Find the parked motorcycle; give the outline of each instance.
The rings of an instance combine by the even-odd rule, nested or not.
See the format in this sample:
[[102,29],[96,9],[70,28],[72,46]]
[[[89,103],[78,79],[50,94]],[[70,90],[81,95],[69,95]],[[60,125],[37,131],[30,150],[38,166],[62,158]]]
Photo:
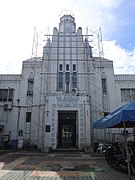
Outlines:
[[121,143],[115,143],[110,146],[108,148],[105,153],[105,157],[109,166],[115,169],[117,169],[123,172],[128,172],[128,168],[126,154],[125,150],[122,145]]
[[134,176],[135,174],[135,141],[133,142],[134,141],[130,142],[129,140],[128,145],[129,159],[130,162],[131,172]]
[[[105,157],[109,166],[115,169],[117,169],[123,172],[129,173],[128,172],[128,170],[127,155],[125,143],[115,143],[110,146],[109,146],[105,152]],[[129,158],[128,157],[130,168],[131,174],[135,175],[135,141],[130,142],[129,140],[127,143],[128,150],[128,154]]]

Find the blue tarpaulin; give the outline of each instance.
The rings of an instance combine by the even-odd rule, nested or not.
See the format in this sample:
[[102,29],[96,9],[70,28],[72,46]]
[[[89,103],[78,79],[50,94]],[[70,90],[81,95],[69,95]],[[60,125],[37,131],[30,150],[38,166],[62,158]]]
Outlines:
[[135,127],[135,101],[130,101],[130,102],[117,109],[106,116],[107,117],[102,118],[94,123],[93,124],[93,128],[101,129],[110,128],[122,128],[125,121],[125,126],[128,127]]

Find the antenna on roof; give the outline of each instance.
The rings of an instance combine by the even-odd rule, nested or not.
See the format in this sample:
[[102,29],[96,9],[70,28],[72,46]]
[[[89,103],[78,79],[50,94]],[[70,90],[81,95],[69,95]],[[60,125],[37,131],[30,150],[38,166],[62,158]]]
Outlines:
[[37,56],[38,40],[38,34],[36,29],[36,25],[34,28],[33,42],[32,47],[32,53],[31,58],[36,58]]
[[62,17],[60,16],[66,15],[70,15],[74,17],[74,15],[72,11],[70,10],[72,9],[63,9],[60,14],[59,16]]

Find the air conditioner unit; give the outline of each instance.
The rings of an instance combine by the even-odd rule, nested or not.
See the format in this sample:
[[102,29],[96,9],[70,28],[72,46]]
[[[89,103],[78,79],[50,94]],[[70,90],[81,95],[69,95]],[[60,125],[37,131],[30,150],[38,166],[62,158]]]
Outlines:
[[27,90],[27,95],[33,95],[33,91],[31,90]]
[[4,110],[6,111],[7,110],[11,110],[12,108],[12,104],[4,104]]
[[33,77],[29,77],[28,80],[30,82],[34,82],[34,78]]
[[72,93],[77,93],[77,88],[72,88]]

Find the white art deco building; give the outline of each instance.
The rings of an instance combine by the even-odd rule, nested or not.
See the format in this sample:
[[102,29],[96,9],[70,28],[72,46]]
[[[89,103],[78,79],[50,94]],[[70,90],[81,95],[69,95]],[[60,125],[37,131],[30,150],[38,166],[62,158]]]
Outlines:
[[46,44],[43,49],[43,56],[38,58],[37,57],[23,61],[22,72],[20,75],[0,75],[0,128],[1,148],[10,145],[14,148],[31,147],[36,147],[43,150],[49,147],[53,149],[64,148],[79,148],[77,149],[89,148],[96,142],[120,139],[119,134],[121,130],[117,129],[113,130],[92,130],[92,123],[104,116],[118,107],[135,98],[135,75],[115,75],[112,61],[99,57],[94,57],[92,54],[92,49],[88,40],[87,37],[82,34],[82,28],[80,27],[76,30],[75,18],[70,15],[63,15],[60,19],[59,28],[53,28],[53,35],[49,37]]

